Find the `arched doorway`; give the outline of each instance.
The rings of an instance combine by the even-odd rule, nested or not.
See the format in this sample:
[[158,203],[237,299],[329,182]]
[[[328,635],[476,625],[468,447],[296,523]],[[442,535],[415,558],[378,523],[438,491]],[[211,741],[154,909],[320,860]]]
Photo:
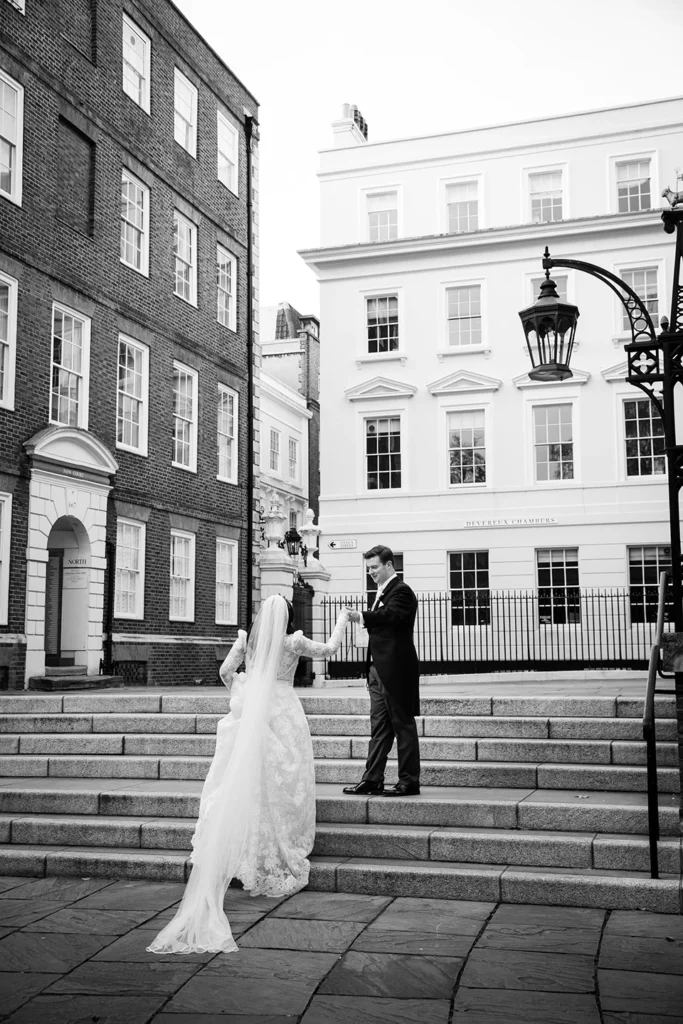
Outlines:
[[68,515],[60,517],[53,525],[47,540],[48,561],[46,567],[45,598],[45,666],[87,665],[90,576],[91,572],[91,548],[88,534],[82,522],[74,517]]

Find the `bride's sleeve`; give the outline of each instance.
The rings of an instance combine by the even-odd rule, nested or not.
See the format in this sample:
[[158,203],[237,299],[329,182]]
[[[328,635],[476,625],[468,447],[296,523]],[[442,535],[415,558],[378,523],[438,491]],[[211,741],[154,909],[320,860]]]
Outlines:
[[219,670],[219,674],[222,681],[227,687],[231,687],[233,675],[244,659],[247,641],[247,632],[239,629],[237,638],[221,666]]
[[293,648],[299,656],[318,658],[330,656],[336,652],[341,645],[343,635],[349,620],[348,613],[345,609],[339,615],[334,629],[327,643],[316,642],[309,639],[302,634],[296,634],[293,638]]

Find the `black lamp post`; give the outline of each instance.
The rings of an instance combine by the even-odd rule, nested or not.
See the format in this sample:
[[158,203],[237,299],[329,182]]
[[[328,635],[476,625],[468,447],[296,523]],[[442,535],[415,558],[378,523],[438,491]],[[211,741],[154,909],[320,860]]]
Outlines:
[[308,548],[302,542],[302,538],[295,527],[292,527],[285,532],[284,539],[288,554],[293,558],[297,558],[300,552],[304,560],[304,567],[307,562]]
[[[658,410],[663,421],[666,453],[671,547],[671,576],[674,631],[679,637],[671,637],[673,650],[683,650],[683,577],[679,494],[683,484],[683,444],[677,442],[675,418],[674,388],[683,384],[683,194],[667,189],[661,194],[668,199],[671,208],[662,212],[664,232],[676,235],[676,241],[670,319],[660,318],[661,331],[657,336],[649,311],[638,295],[622,280],[603,268],[583,261],[551,258],[547,246],[542,260],[546,276],[538,302],[520,313],[532,363],[531,379],[546,381],[562,380],[572,375],[569,365],[579,310],[567,303],[560,303],[548,272],[554,267],[579,270],[601,280],[613,290],[623,304],[631,327],[632,341],[625,346],[628,368],[627,381],[645,393]],[[679,725],[679,753],[683,755],[683,671],[675,671],[675,686]],[[681,771],[683,781],[683,759]]]

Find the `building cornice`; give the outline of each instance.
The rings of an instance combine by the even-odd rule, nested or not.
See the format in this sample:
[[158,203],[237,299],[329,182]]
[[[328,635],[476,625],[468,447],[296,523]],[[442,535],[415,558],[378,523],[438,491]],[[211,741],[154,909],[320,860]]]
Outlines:
[[470,252],[493,247],[509,246],[532,242],[543,246],[551,239],[555,251],[559,241],[609,232],[619,232],[630,236],[659,226],[661,209],[637,213],[605,215],[539,224],[521,224],[483,230],[478,232],[455,234],[435,234],[375,242],[356,243],[297,251],[305,263],[310,266],[403,256],[416,256],[421,254]]

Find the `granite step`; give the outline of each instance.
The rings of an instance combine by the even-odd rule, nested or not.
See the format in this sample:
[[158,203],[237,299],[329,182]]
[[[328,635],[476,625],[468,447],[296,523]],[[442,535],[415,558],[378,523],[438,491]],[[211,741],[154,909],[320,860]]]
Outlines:
[[[482,716],[420,716],[416,720],[419,735],[432,738],[475,738],[632,741],[642,740],[642,722],[636,718],[525,718]],[[0,733],[115,733],[188,735],[193,734],[213,734],[223,714],[152,712],[42,712],[26,713],[8,711],[0,714]],[[309,714],[308,720],[312,736],[370,737],[370,720],[368,715],[323,715]],[[657,730],[658,742],[675,742],[677,737],[677,722],[673,719],[659,719]]]
[[[400,798],[356,797],[344,795],[338,785],[316,785],[316,810],[319,823],[448,827],[640,835],[647,835],[647,798],[644,793],[534,790],[530,788],[423,787],[420,796]],[[0,783],[0,814],[6,817],[48,815],[95,816],[154,819],[196,819],[202,785],[200,781],[73,778],[20,778]],[[662,837],[679,836],[678,800],[675,794],[659,795],[660,829]]]
[[[649,844],[647,838],[634,835],[454,827],[319,823],[316,830],[314,855],[340,857],[369,857],[447,862],[505,863],[509,865],[567,867],[647,871],[649,867]],[[26,846],[37,845],[181,850],[190,852],[195,820],[159,817],[91,815],[8,815],[0,815],[0,842]],[[659,844],[659,865],[662,872],[676,873],[681,868],[681,840],[677,837],[662,839]]]
[[[565,789],[610,790],[622,792],[647,792],[647,769],[641,766],[552,764],[496,761],[437,761],[421,760],[421,781],[424,786],[513,787],[524,787],[544,789]],[[330,759],[316,760],[316,781],[322,783],[355,784],[361,780],[365,762],[361,759]],[[660,793],[680,792],[680,775],[678,769],[665,767],[658,770],[658,784]],[[385,781],[392,785],[396,780],[396,764],[389,761]]]
[[[121,691],[42,695],[25,691],[15,694],[0,694],[0,715],[65,713],[80,714],[126,713],[131,714],[207,714],[226,715],[229,710],[229,694],[226,689],[199,688],[193,693],[175,693],[151,688],[145,693]],[[465,697],[423,696],[421,703],[421,717],[430,718],[438,717],[563,718],[642,719],[643,699],[623,696],[567,697],[514,696],[508,697]],[[317,694],[306,691],[298,691],[305,713],[312,715],[369,716],[369,698],[365,696],[346,696]],[[655,698],[656,716],[661,719],[676,719],[674,697],[661,695]]]
[[[80,754],[49,753],[0,754],[0,778],[19,777],[204,780],[212,762],[209,748],[213,743],[213,737],[193,737],[206,743],[206,754],[147,754],[142,752],[146,747],[145,743],[137,744],[140,753],[119,753],[124,738],[113,736],[85,736],[86,746]],[[424,786],[523,787],[545,789],[576,789],[645,792],[647,788],[647,769],[641,765],[537,763],[492,761],[460,760],[421,760],[421,779]],[[316,781],[320,783],[354,784],[360,781],[364,770],[364,758],[327,757],[315,759]],[[676,767],[662,767],[657,770],[659,792],[680,792],[680,774]],[[397,761],[391,760],[387,764],[386,781],[389,786],[397,781]],[[92,749],[105,741],[108,745],[109,753]],[[20,738],[42,741],[45,735]],[[58,736],[52,740],[69,740],[69,736]]]
[[[630,740],[556,740],[447,738],[423,737],[419,743],[423,760],[547,763],[599,765],[617,764],[642,766],[646,764],[646,747],[644,743]],[[194,756],[213,756],[215,748],[215,734],[185,732],[167,733],[119,733],[103,729],[98,732],[0,732],[0,755],[69,755]],[[369,739],[361,736],[313,736],[314,757],[325,759],[367,759]],[[658,763],[661,767],[678,765],[677,744],[659,743],[658,748]],[[390,759],[397,759],[395,744],[389,755]]]
[[[680,914],[680,887],[678,875],[665,875],[659,880],[651,880],[645,873],[575,868],[541,868],[475,863],[454,863],[362,857],[312,857],[309,890],[376,895],[591,907],[629,910],[642,909],[654,912]],[[56,845],[23,846],[18,844],[0,848],[0,873],[12,875],[139,878],[181,882],[189,876],[190,864],[186,851],[159,849],[88,847],[67,847]]]

